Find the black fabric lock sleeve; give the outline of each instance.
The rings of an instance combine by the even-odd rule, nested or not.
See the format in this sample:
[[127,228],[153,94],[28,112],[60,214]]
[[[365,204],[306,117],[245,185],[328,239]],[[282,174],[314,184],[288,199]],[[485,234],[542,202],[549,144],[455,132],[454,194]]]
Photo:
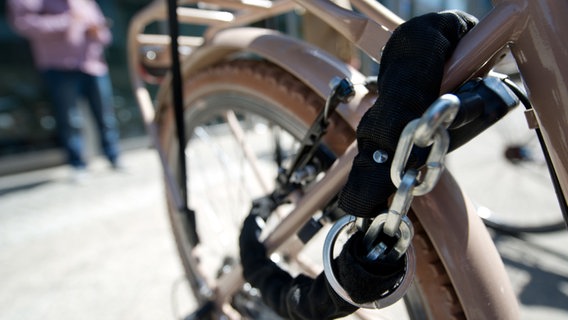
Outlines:
[[[463,35],[477,23],[476,18],[461,11],[447,11],[439,13],[432,13],[413,18],[397,28],[385,46],[382,56],[378,78],[379,97],[375,103],[364,115],[357,129],[358,154],[354,159],[348,180],[340,195],[339,207],[347,213],[360,217],[371,218],[382,212],[387,206],[387,199],[396,190],[390,179],[390,168],[400,134],[408,122],[420,117],[430,104],[438,98],[445,64]],[[408,163],[413,167],[418,167],[425,162],[425,150],[413,150]],[[376,163],[373,159],[373,153],[378,150],[388,153],[388,160],[383,163]]]
[[261,229],[256,222],[257,216],[251,214],[245,219],[239,240],[241,261],[245,280],[261,292],[263,301],[280,316],[290,319],[332,319],[345,316],[355,311],[357,308],[341,299],[330,286],[322,272],[314,279],[303,275],[293,278],[267,257],[265,246],[257,240]]

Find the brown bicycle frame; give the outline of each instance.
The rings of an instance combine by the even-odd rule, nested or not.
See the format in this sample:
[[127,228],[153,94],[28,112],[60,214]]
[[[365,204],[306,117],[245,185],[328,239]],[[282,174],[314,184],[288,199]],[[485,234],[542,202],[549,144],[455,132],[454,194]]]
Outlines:
[[[448,92],[473,76],[484,74],[501,57],[504,49],[509,48],[516,60],[534,110],[528,111],[527,118],[531,127],[540,127],[564,196],[568,197],[568,138],[564,129],[568,122],[568,45],[560,36],[568,27],[568,2],[551,0],[495,0],[495,7],[461,41],[447,65],[441,93]],[[185,8],[177,9],[180,22],[205,24],[210,27],[202,38],[180,37],[180,45],[199,48],[184,60],[184,73],[210,65],[234,52],[250,51],[264,56],[306,82],[317,93],[324,97],[330,92],[326,84],[333,75],[350,77],[355,84],[364,77],[358,71],[330,60],[317,72],[303,72],[304,68],[315,68],[304,61],[315,58],[304,43],[288,39],[268,31],[247,28],[230,29],[290,11],[299,5],[327,22],[364,52],[378,61],[380,49],[387,41],[391,31],[403,21],[374,0],[351,0],[351,4],[365,16],[340,8],[327,0],[301,0],[251,1],[244,4],[237,0],[211,0],[203,2],[215,4],[234,9],[248,9],[245,13],[215,15]],[[502,263],[489,235],[474,209],[450,174],[446,172],[434,190],[425,196],[415,198],[412,207],[431,239],[446,267],[468,318],[517,319],[519,311],[515,297]],[[129,31],[129,59],[133,88],[145,121],[163,162],[167,186],[174,199],[179,198],[179,193],[155,133],[155,111],[140,71],[141,59],[137,52],[141,45],[165,45],[170,41],[167,36],[142,34],[144,26],[155,20],[164,20],[166,16],[165,3],[156,1],[134,18]],[[273,252],[289,238],[320,208],[339,192],[346,180],[357,149],[354,142],[321,180],[308,190],[298,202],[296,208],[265,241],[267,248]],[[340,106],[337,111],[354,128],[376,97],[359,85],[357,95],[349,104]],[[218,303],[222,303],[239,288],[243,281],[239,267],[220,280],[216,298]],[[280,44],[297,47],[296,54],[281,56],[270,47]],[[158,99],[166,102],[169,87],[165,84]],[[163,101],[159,107],[168,105]]]

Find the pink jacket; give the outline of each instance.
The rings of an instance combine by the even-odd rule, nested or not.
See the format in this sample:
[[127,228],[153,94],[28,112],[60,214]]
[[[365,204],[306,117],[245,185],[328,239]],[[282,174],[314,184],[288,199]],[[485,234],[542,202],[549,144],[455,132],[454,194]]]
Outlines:
[[7,0],[8,20],[16,32],[29,40],[36,65],[41,70],[51,69],[66,70],[80,70],[91,75],[102,75],[109,71],[104,56],[104,49],[111,41],[112,37],[109,29],[106,24],[106,20],[95,0]]

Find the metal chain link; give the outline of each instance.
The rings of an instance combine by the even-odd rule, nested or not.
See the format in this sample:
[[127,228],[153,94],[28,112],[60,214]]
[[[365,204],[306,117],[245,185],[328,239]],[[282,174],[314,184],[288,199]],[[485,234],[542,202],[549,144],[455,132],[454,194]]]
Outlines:
[[[411,243],[413,235],[413,227],[407,215],[413,196],[422,195],[432,190],[439,179],[443,169],[443,161],[449,146],[449,137],[447,128],[456,116],[459,106],[459,99],[453,95],[446,94],[436,100],[420,118],[410,122],[403,131],[395,152],[391,169],[391,178],[397,189],[392,203],[388,211],[377,216],[367,228],[363,240],[367,250],[367,259],[373,261],[396,261],[401,258],[405,259],[405,265],[404,276],[400,279],[400,283],[389,292],[377,300],[363,304],[355,303],[337,280],[332,264],[333,250],[336,240],[343,230],[367,224],[361,219],[350,215],[346,215],[337,221],[329,231],[324,243],[323,254],[323,262],[325,275],[334,291],[346,301],[356,306],[366,308],[379,308],[387,306],[399,300],[405,294],[412,282],[415,271],[415,258]],[[406,169],[409,156],[413,146],[424,147],[432,146],[421,178],[419,170],[414,169]],[[397,242],[390,248],[385,242],[377,240],[382,232],[389,236],[397,238]],[[387,156],[382,151],[378,151],[373,157],[379,160],[385,160]]]
[[[343,230],[366,224],[362,219],[347,214],[334,224],[328,233],[324,243],[323,258],[324,271],[327,279],[335,292],[345,300],[356,306],[366,308],[379,308],[387,306],[399,300],[406,292],[412,282],[415,271],[415,258],[411,243],[413,235],[413,227],[407,215],[413,196],[422,195],[432,190],[439,179],[443,169],[443,161],[449,146],[449,137],[447,128],[456,116],[459,106],[459,99],[453,95],[446,94],[436,100],[420,118],[410,122],[403,131],[396,149],[391,168],[391,178],[397,189],[392,203],[388,211],[377,216],[367,228],[363,240],[367,250],[367,259],[373,261],[396,261],[402,258],[405,259],[405,271],[399,285],[394,287],[389,293],[374,301],[363,304],[355,303],[336,279],[332,264],[333,249],[338,236]],[[424,147],[432,146],[425,167],[421,173],[415,169],[406,169],[409,156],[413,146]],[[397,242],[389,248],[385,242],[377,240],[381,233],[397,238]],[[377,159],[383,159],[385,155],[378,151]]]
[[[420,118],[412,121],[406,126],[401,134],[394,156],[390,174],[393,182],[397,189],[390,207],[386,213],[386,218],[376,218],[366,231],[364,242],[371,254],[374,249],[373,245],[378,235],[381,231],[392,237],[398,237],[399,241],[395,246],[395,251],[399,257],[403,255],[410,244],[411,239],[408,239],[409,222],[406,217],[413,197],[426,194],[432,190],[440,178],[443,171],[445,157],[449,147],[449,136],[447,129],[457,114],[459,106],[459,99],[451,94],[445,94],[435,101]],[[411,150],[415,146],[423,148],[431,147],[424,169],[420,172],[415,169],[406,169]]]

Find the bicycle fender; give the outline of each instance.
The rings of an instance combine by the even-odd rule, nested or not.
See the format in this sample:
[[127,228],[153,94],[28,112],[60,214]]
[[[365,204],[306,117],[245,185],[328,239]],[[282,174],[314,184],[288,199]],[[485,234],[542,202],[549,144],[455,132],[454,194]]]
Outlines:
[[[519,319],[520,313],[518,302],[502,260],[487,229],[477,213],[474,205],[461,190],[459,186],[450,173],[445,171],[437,185],[430,193],[414,199],[412,206],[420,223],[429,235],[433,245],[444,261],[445,266],[456,291],[458,298],[465,306],[466,319]],[[417,272],[431,272],[435,269],[425,269]]]
[[[245,27],[228,29],[218,32],[208,43],[192,52],[182,63],[183,73],[184,78],[197,71],[224,60],[233,58],[239,55],[249,55],[253,58],[261,58],[274,63],[302,81],[316,93],[323,98],[327,98],[331,91],[330,82],[334,77],[349,78],[357,87],[357,94],[350,102],[339,106],[337,112],[355,129],[360,119],[366,110],[371,107],[376,97],[375,93],[371,93],[362,85],[367,78],[358,71],[330,54],[315,46],[275,31],[258,28]],[[168,95],[170,82],[167,81],[160,91],[158,100],[169,99]]]

